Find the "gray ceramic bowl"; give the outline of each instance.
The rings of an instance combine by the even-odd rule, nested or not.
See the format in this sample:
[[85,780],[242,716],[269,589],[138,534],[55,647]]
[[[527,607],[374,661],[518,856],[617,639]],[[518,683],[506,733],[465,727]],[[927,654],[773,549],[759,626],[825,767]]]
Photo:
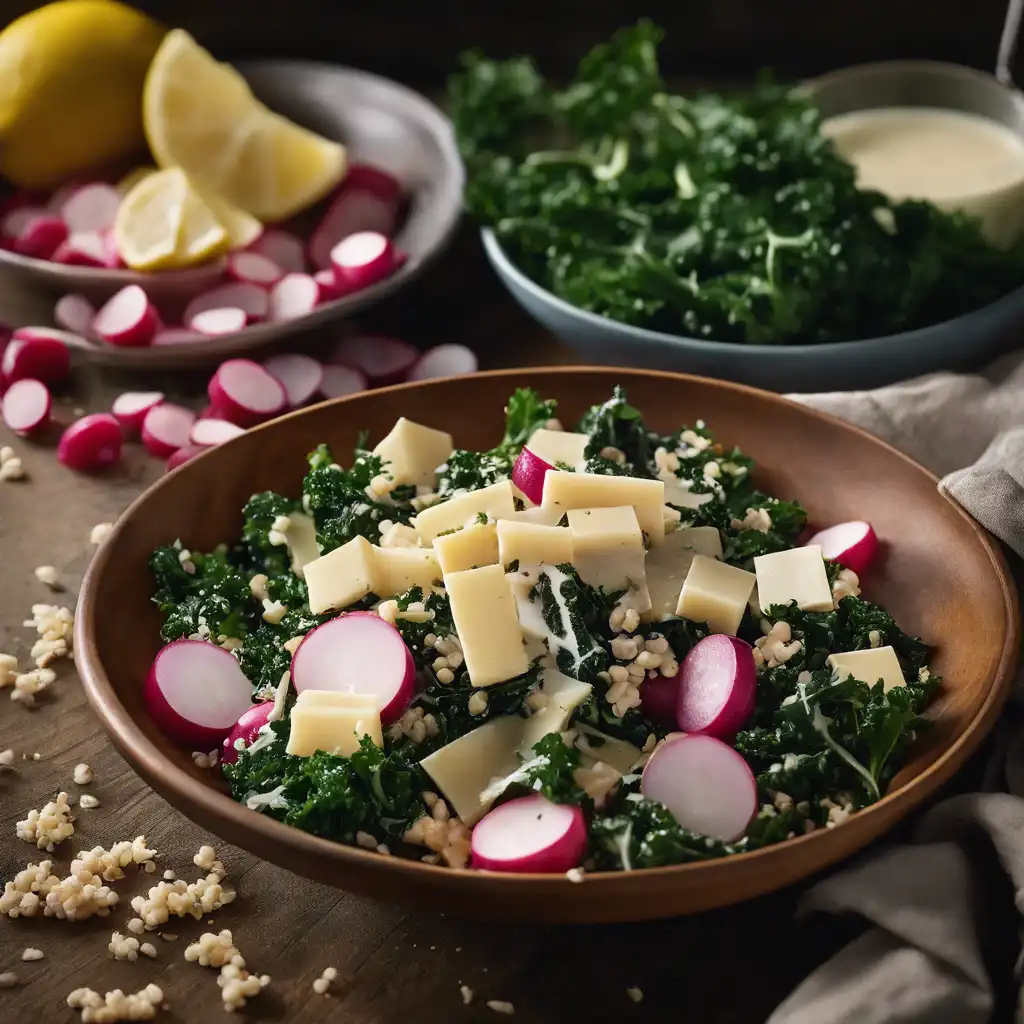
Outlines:
[[[849,390],[873,387],[940,369],[973,369],[1017,344],[1024,324],[1024,286],[985,307],[959,318],[917,330],[885,337],[819,345],[792,346],[752,345],[707,341],[638,328],[575,308],[535,283],[512,264],[491,229],[482,230],[484,249],[496,272],[517,302],[543,326],[563,339],[587,362],[678,370],[742,382],[777,391]],[[1024,96],[985,74],[951,64],[901,61],[866,65],[833,73],[807,85],[826,115],[881,106],[939,106],[979,113],[995,119],[1024,134]]]

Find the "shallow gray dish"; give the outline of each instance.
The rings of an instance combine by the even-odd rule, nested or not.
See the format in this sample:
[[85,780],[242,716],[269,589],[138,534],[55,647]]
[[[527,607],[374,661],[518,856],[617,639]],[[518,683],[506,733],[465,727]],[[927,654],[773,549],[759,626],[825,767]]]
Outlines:
[[[958,318],[921,329],[885,337],[817,345],[753,345],[708,341],[638,328],[578,309],[535,283],[513,265],[492,231],[486,227],[481,234],[489,261],[516,301],[543,326],[563,339],[588,362],[677,370],[741,382],[776,391],[849,390],[873,387],[940,369],[962,370],[975,368],[1020,343],[1024,318],[1024,286],[985,307]],[[1024,135],[1024,98],[1019,91],[1002,85],[989,75],[955,65],[922,61],[895,61],[842,69],[807,85],[826,115],[881,106],[942,106],[981,114],[996,119]]]

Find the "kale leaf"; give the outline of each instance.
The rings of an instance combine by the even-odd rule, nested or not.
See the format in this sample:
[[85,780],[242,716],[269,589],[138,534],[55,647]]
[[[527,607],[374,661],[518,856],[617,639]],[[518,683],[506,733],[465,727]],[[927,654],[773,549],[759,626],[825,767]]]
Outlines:
[[544,735],[533,747],[534,758],[524,764],[521,770],[523,784],[553,802],[580,805],[589,805],[589,799],[575,781],[574,773],[581,763],[580,753],[576,748],[566,745],[559,732]]
[[300,503],[271,491],[253,494],[243,508],[243,519],[242,542],[247,555],[246,561],[253,573],[262,572],[269,576],[278,576],[290,572],[290,557],[287,545],[272,545],[269,536],[278,517],[285,517],[301,509]]
[[542,618],[548,631],[548,643],[554,650],[557,667],[564,674],[586,682],[594,682],[598,674],[608,667],[608,654],[600,638],[601,631],[606,629],[614,598],[582,582],[576,569],[570,564],[562,564],[554,568],[543,567],[529,598],[532,602],[540,601]]

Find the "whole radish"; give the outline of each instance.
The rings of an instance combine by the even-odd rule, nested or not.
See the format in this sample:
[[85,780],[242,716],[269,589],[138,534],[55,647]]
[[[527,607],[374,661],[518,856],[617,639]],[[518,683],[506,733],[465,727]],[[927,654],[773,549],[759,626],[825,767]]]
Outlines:
[[519,873],[563,873],[580,864],[585,853],[587,841],[587,830],[582,810],[576,805],[552,803],[538,793],[504,802],[484,816],[473,829],[471,838],[472,864],[475,869]]
[[689,733],[701,733],[721,737],[731,737],[741,728],[753,711],[756,686],[756,670],[751,646],[736,637],[724,634],[714,634],[700,640],[686,655],[680,669],[676,720],[680,730]]
[[281,383],[257,363],[243,359],[233,359],[221,364],[209,382],[208,393],[211,404],[224,418],[241,426],[250,426],[280,413],[287,407],[287,398],[285,390]]
[[868,571],[878,554],[879,542],[876,534],[871,525],[864,521],[852,521],[836,525],[814,534],[806,540],[805,545],[820,545],[824,559],[836,562],[860,576]]
[[137,285],[129,285],[118,292],[98,311],[92,325],[92,332],[98,337],[111,344],[123,347],[137,347],[149,345],[162,325],[158,312],[141,287]]
[[2,397],[2,417],[5,424],[14,432],[24,436],[30,435],[49,424],[52,404],[50,392],[40,381],[29,378],[24,378],[11,383]]
[[68,467],[79,471],[90,472],[105,469],[119,461],[122,447],[122,428],[111,414],[99,413],[83,417],[66,428],[59,441],[57,451],[58,460]]

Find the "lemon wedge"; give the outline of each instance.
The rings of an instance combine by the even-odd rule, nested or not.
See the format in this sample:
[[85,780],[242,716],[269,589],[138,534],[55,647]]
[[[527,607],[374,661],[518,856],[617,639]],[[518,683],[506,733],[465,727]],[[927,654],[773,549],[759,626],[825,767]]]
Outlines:
[[343,177],[346,170],[346,149],[274,113],[255,98],[243,76],[230,65],[219,63],[184,30],[173,30],[166,35],[150,66],[143,91],[143,119],[149,146],[160,167],[181,167],[202,194],[216,196],[263,221],[283,220],[324,197]]
[[120,179],[115,187],[118,192],[123,196],[127,195],[136,184],[157,171],[157,168],[149,166],[140,166],[127,173]]
[[260,221],[248,213],[234,206],[218,196],[206,194],[203,199],[228,234],[230,249],[242,249],[247,247],[261,235],[264,227]]

